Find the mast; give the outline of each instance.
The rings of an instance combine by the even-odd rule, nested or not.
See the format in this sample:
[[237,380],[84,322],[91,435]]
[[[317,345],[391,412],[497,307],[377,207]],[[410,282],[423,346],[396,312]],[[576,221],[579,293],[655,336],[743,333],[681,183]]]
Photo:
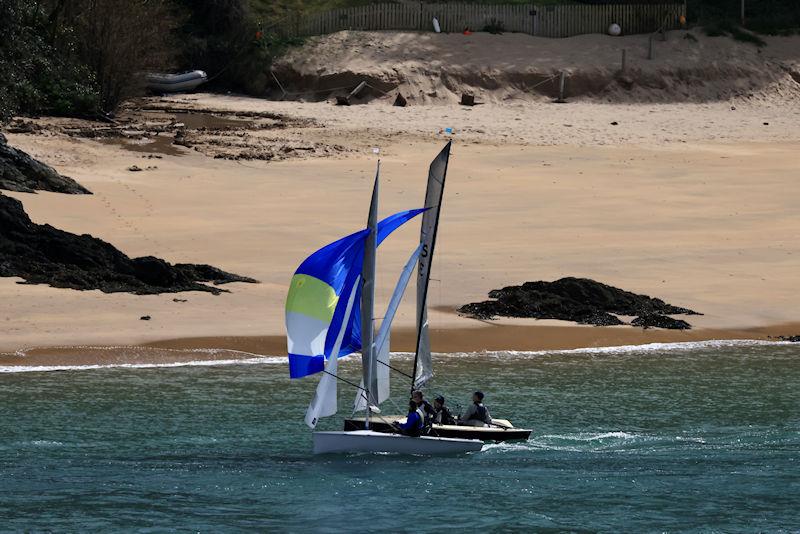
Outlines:
[[[397,282],[375,339],[375,349],[377,380],[378,389],[376,394],[378,406],[390,397],[390,371],[394,369],[390,364],[390,334],[391,326],[413,272],[421,251],[422,245],[419,245],[411,255],[405,265]],[[353,413],[367,408],[363,380],[355,398]]]
[[368,234],[365,241],[365,245],[362,272],[361,315],[362,377],[365,390],[367,407],[366,411],[365,428],[369,428],[370,406],[377,405],[377,384],[376,359],[374,343],[374,291],[376,264],[377,232],[377,214],[380,162],[378,162],[367,224]]
[[424,213],[421,226],[420,243],[422,249],[418,264],[417,289],[417,309],[418,313],[417,330],[417,339],[411,385],[411,391],[423,386],[432,376],[432,367],[427,312],[427,299],[431,267],[438,229],[443,194],[452,141],[450,140],[430,165],[424,207],[429,209]]

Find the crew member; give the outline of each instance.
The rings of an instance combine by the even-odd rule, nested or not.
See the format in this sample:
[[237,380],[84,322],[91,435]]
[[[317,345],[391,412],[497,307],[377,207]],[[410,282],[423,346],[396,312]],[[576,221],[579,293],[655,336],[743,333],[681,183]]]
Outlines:
[[434,400],[433,406],[434,412],[432,419],[432,424],[452,425],[456,424],[455,419],[449,409],[445,405],[445,400],[443,396],[439,395]]
[[480,391],[476,391],[473,395],[472,399],[473,403],[469,407],[464,415],[460,417],[459,424],[464,425],[482,427],[492,424],[492,420],[487,408],[483,404],[484,394]]
[[426,400],[425,400],[422,391],[416,390],[412,392],[412,401],[416,403],[417,407],[420,409],[423,419],[425,426],[429,425],[431,421],[434,414],[434,409],[432,405]]
[[421,434],[424,427],[424,421],[422,416],[420,413],[421,411],[413,400],[409,400],[409,409],[405,423],[401,423],[395,422],[394,425],[402,434],[414,437],[419,437]]

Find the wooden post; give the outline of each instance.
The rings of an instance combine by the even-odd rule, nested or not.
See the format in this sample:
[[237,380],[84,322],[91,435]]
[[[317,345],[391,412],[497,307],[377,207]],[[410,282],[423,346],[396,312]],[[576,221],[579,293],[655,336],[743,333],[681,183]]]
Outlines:
[[654,57],[654,41],[652,33],[649,38],[648,59],[653,61]]
[[362,81],[354,88],[348,96],[348,100],[351,98],[355,97],[366,87],[367,83],[366,81]]
[[741,23],[743,27],[745,24],[745,0],[741,0]]
[[624,76],[626,73],[626,49],[623,48],[621,52],[621,72]]
[[559,96],[556,102],[559,103],[565,103],[565,93],[566,75],[565,71],[561,71],[559,85]]
[[287,94],[287,92],[278,79],[273,70],[270,70],[270,73],[278,86],[282,92],[282,94],[281,99],[285,98]]

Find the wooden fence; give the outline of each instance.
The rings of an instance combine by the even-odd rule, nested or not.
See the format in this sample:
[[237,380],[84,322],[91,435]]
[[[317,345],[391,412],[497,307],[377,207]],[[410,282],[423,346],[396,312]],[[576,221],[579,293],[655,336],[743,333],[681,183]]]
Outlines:
[[616,23],[621,26],[623,34],[649,33],[655,31],[664,25],[665,29],[677,29],[679,16],[685,15],[685,7],[683,3],[597,5],[575,4],[538,6],[533,4],[495,4],[461,3],[431,4],[423,3],[380,3],[328,11],[304,16],[292,24],[294,34],[303,36],[325,34],[343,30],[392,30],[433,31],[433,17],[438,20],[443,32],[460,32],[467,28],[479,32],[489,25],[501,25],[505,32],[521,32],[544,37],[564,37],[592,33],[606,33],[610,24]]

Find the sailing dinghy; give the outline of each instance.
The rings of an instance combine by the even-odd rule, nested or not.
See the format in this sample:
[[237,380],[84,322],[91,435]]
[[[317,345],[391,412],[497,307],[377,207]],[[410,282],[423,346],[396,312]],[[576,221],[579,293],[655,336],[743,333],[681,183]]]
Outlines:
[[[413,251],[399,279],[377,336],[374,327],[374,288],[377,247],[393,231],[426,210],[425,208],[399,212],[378,222],[377,215],[380,166],[378,167],[370,205],[367,228],[335,241],[312,254],[300,265],[292,279],[286,303],[286,321],[290,376],[296,378],[323,373],[305,417],[306,424],[313,430],[321,418],[333,415],[337,412],[337,383],[345,380],[338,376],[338,359],[359,350],[362,355],[362,380],[358,388],[356,407],[363,406],[366,414],[363,423],[363,430],[313,431],[314,453],[353,452],[383,452],[413,454],[454,454],[478,451],[482,448],[481,440],[430,436],[411,437],[395,433],[378,432],[370,428],[370,417],[380,413],[379,404],[389,398],[389,332],[395,313],[415,265],[426,253],[422,244]],[[437,159],[449,156],[449,142]]]
[[[416,286],[417,318],[417,341],[412,375],[406,375],[411,381],[411,391],[424,388],[433,376],[433,369],[427,312],[429,283],[451,146],[450,141],[430,165],[424,205],[427,209],[422,215],[418,259],[410,258],[418,263]],[[465,425],[450,425],[432,424],[428,432],[429,436],[452,438],[476,439],[493,442],[527,440],[533,430],[514,427],[507,419],[493,419],[491,424],[480,427]],[[379,403],[388,398],[389,370],[396,370],[389,363],[389,333],[382,324],[379,335],[378,374],[383,379],[378,382],[378,388],[383,387],[383,398],[379,389]],[[395,432],[394,424],[405,422],[405,415],[391,415],[372,422],[370,428],[378,432]],[[368,414],[363,417],[354,416],[345,420],[344,430],[361,430],[366,428]],[[366,410],[366,404],[361,395],[356,401],[354,413]],[[395,294],[399,300],[405,285]],[[390,302],[388,313],[395,310]],[[406,265],[409,270],[414,267]]]

